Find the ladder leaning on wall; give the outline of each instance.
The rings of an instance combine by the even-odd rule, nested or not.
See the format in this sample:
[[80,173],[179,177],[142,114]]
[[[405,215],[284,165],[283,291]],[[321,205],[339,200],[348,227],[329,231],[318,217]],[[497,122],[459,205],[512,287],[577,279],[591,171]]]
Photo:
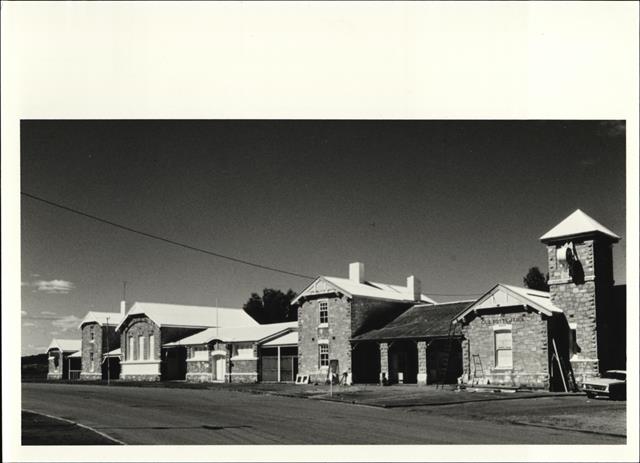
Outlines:
[[[472,384],[479,384],[479,380],[484,380],[484,373],[482,363],[479,354],[472,354],[473,366],[474,367]],[[478,372],[480,373],[478,376]]]

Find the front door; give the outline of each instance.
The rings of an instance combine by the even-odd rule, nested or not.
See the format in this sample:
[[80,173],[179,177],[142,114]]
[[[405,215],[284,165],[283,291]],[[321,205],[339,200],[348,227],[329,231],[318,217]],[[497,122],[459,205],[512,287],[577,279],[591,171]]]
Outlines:
[[221,356],[214,357],[213,370],[213,381],[224,382],[225,378],[225,367],[226,361],[225,357]]

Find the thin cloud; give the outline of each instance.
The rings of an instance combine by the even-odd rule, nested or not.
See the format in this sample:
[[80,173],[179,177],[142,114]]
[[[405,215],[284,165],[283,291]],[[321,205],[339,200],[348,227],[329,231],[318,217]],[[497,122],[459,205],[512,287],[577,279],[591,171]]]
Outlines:
[[612,121],[603,121],[599,123],[599,128],[598,132],[600,136],[616,137],[625,135],[626,131],[626,121],[622,120],[614,120]]
[[44,315],[57,315],[57,313],[49,311],[48,311],[44,310],[46,311],[41,311],[41,314]]
[[21,315],[24,316],[28,314],[27,311],[23,310],[21,310]]
[[66,294],[72,291],[75,287],[74,283],[64,280],[56,280],[45,281],[47,280],[38,280],[33,283],[37,290],[37,291],[44,292],[50,294]]
[[51,322],[54,327],[60,329],[58,330],[65,331],[76,330],[81,319],[73,315],[69,315],[60,318]]
[[21,325],[24,327],[31,327],[36,326],[36,324],[31,322],[25,322]]

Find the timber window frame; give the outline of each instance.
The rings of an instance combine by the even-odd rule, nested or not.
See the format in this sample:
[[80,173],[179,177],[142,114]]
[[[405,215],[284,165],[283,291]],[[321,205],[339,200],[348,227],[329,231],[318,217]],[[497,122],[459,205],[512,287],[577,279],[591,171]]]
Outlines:
[[328,327],[328,301],[324,300],[319,302],[319,326],[322,327]]
[[513,368],[513,339],[511,326],[507,327],[494,327],[494,342],[495,364],[495,368],[498,369],[509,370]]
[[155,359],[155,341],[154,334],[150,334],[149,337],[149,353],[148,358],[151,359]]
[[319,367],[322,368],[328,368],[329,366],[329,346],[330,345],[322,343],[324,344],[318,344],[318,351]]
[[135,343],[133,335],[130,335],[128,339],[129,339],[127,351],[127,359],[130,360],[134,360],[134,347]]

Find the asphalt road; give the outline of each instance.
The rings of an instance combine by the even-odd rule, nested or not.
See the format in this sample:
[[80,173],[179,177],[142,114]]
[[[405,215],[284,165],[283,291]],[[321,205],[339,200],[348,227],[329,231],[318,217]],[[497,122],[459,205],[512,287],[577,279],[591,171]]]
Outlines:
[[216,390],[207,390],[93,386],[70,384],[24,383],[22,387],[22,408],[61,417],[89,426],[128,444],[399,444],[625,444],[625,438],[595,434],[478,420],[465,413],[458,417],[431,413],[425,409],[418,413],[400,409],[386,409],[315,400]]

